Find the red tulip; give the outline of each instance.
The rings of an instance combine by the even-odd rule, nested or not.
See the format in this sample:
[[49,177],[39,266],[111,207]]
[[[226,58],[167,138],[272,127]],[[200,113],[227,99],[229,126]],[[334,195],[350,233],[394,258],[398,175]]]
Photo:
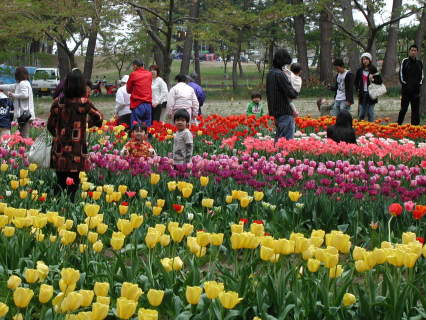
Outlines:
[[403,210],[403,207],[398,203],[392,203],[388,208],[389,213],[393,216],[400,216]]
[[69,177],[67,177],[66,180],[66,185],[69,186],[76,184],[74,183],[74,179]]

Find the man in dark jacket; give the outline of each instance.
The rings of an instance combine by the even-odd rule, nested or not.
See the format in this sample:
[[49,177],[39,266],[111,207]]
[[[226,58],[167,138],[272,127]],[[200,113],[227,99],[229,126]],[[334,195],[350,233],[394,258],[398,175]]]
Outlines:
[[329,89],[336,92],[335,97],[335,102],[330,114],[337,116],[340,111],[345,110],[349,111],[351,106],[354,102],[353,94],[354,78],[353,73],[345,68],[344,63],[342,59],[336,59],[333,64],[337,72],[335,85]]
[[400,68],[400,81],[402,85],[401,94],[401,107],[398,118],[398,123],[400,126],[403,122],[410,103],[412,112],[411,121],[411,125],[419,125],[420,123],[419,103],[420,97],[420,86],[422,85],[423,77],[423,66],[421,61],[417,60],[418,48],[414,43],[409,49],[409,55],[407,58],[403,59]]
[[294,138],[295,124],[293,115],[293,111],[290,105],[290,99],[295,99],[298,95],[296,91],[293,88],[289,80],[283,72],[282,68],[286,65],[291,64],[292,60],[290,55],[286,49],[278,49],[274,55],[273,62],[273,66],[269,72],[266,79],[266,89],[269,115],[275,117],[276,131],[275,142],[280,138],[284,137],[288,140]]

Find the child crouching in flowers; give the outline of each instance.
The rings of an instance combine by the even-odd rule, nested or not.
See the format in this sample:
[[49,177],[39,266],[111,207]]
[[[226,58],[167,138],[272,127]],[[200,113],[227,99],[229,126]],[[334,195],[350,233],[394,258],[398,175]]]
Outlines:
[[177,130],[174,138],[173,149],[173,159],[175,165],[180,165],[190,163],[192,158],[193,150],[193,138],[192,134],[188,128],[190,120],[190,116],[188,112],[184,109],[180,109],[175,112],[173,119]]
[[131,130],[131,140],[125,144],[121,152],[121,156],[128,156],[138,158],[147,158],[155,156],[155,151],[152,145],[147,141],[148,137],[146,124],[142,123],[136,123]]

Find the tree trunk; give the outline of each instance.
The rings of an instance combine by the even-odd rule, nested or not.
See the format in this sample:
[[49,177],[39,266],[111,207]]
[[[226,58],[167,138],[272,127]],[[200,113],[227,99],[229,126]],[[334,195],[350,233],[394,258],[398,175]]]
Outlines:
[[[180,71],[181,74],[188,74],[189,72],[190,61],[192,53],[193,43],[194,37],[192,29],[192,25],[190,23],[188,24],[187,37],[184,42],[183,55]],[[190,17],[195,19],[198,18],[199,14],[199,0],[191,0],[192,3],[190,7],[190,11],[189,13]]]
[[327,10],[323,10],[320,14],[320,81],[331,83],[332,79],[332,29],[333,27],[331,21],[331,17]]
[[[348,54],[350,68],[353,72],[357,70],[360,64],[360,53],[357,45],[349,39],[345,41],[347,56]],[[351,0],[343,0],[342,3],[343,10],[344,26],[349,30],[353,30],[355,26],[354,22],[353,13],[353,9],[352,5]]]
[[237,51],[238,51],[237,49],[234,55],[233,63],[232,68],[232,82],[233,88],[235,91],[238,87],[238,75],[237,71],[238,63],[238,58]]
[[420,23],[416,32],[415,41],[416,44],[420,49],[420,54],[424,53],[423,52],[423,50],[421,50],[422,47],[423,49],[423,45],[422,45],[424,41],[426,32],[426,8],[424,8],[422,12],[422,15],[420,19]]
[[194,49],[194,66],[195,72],[198,76],[198,84],[201,85],[201,76],[200,59],[200,55],[199,57],[200,50],[199,41],[196,39],[195,38],[193,43]]
[[[395,74],[396,70],[397,58],[397,45],[399,26],[399,21],[389,25],[387,37],[387,46],[383,63],[382,72],[381,72],[384,80],[388,80],[392,78]],[[393,0],[391,19],[393,19],[399,16],[402,6],[402,0]]]
[[163,78],[163,74],[165,69],[165,61],[163,56],[164,56],[161,50],[157,47],[155,47],[154,52],[154,59],[156,64],[159,68],[160,69],[160,73],[162,76]]
[[240,78],[243,78],[244,77],[244,73],[241,60],[240,55],[239,57],[238,64],[239,68]]
[[61,45],[62,44],[57,43],[57,44],[58,65],[61,80],[62,78],[63,80],[66,76],[71,70],[70,61],[69,62],[69,57],[66,51]]
[[[303,14],[294,17],[295,40],[296,44],[298,61],[301,66],[302,73],[301,76],[305,82],[309,77],[309,69],[307,51],[307,47],[305,35],[305,19]],[[303,0],[292,0],[292,4],[296,5],[299,4],[303,4]]]
[[184,42],[183,53],[180,70],[180,73],[185,75],[189,74],[190,61],[192,52],[193,42],[193,38],[192,31],[188,30],[186,36],[186,38]]
[[91,79],[93,69],[94,59],[94,55],[96,46],[97,38],[98,33],[97,26],[94,26],[89,36],[84,65],[84,71],[83,73],[85,78],[89,80]]
[[275,39],[272,39],[269,45],[268,54],[268,60],[269,68],[273,67],[272,66],[274,53],[275,43]]

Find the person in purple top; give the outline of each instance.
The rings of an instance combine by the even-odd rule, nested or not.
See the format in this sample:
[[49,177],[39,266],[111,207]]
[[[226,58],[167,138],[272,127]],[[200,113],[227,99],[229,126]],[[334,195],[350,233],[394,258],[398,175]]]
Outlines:
[[190,74],[192,75],[187,75],[187,84],[194,89],[197,99],[199,103],[199,115],[201,115],[201,108],[203,105],[205,101],[206,97],[205,93],[202,88],[196,81],[198,79],[198,75],[195,73]]

